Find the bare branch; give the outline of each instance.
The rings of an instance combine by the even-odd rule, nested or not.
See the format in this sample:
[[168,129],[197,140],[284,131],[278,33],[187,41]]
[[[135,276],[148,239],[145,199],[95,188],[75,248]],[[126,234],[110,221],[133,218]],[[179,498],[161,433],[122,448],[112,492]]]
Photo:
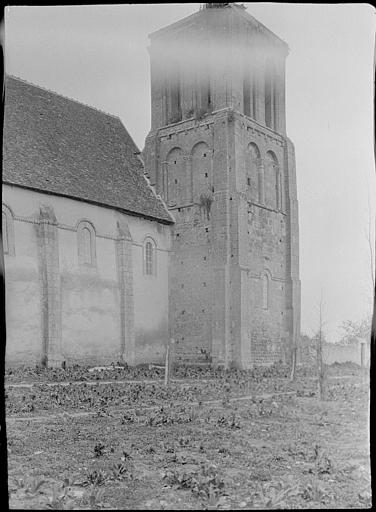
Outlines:
[[376,241],[373,236],[376,232],[376,218],[375,221],[375,225],[374,234],[372,233],[371,222],[371,212],[369,192],[368,193],[368,230],[366,236],[369,248],[370,262],[370,268],[372,288],[372,294],[375,287],[375,255]]
[[324,303],[323,294],[323,290],[321,289],[320,299],[319,306],[319,329],[317,335],[317,361],[318,383],[319,391],[321,400],[324,400],[326,395],[325,369],[323,361],[322,353],[323,339],[324,338],[323,327],[324,323],[323,318]]

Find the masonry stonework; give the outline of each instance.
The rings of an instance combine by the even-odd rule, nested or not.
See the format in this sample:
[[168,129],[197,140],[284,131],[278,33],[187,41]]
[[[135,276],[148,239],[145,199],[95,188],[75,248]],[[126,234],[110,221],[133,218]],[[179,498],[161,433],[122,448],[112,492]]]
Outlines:
[[177,343],[177,353],[182,360],[201,361],[244,367],[289,359],[300,327],[300,287],[298,261],[298,209],[293,145],[286,136],[285,109],[285,61],[288,51],[287,45],[236,4],[218,4],[217,8],[207,8],[151,35],[150,57],[151,75],[152,123],[143,154],[147,175],[175,218],[169,282],[170,288],[171,332]]

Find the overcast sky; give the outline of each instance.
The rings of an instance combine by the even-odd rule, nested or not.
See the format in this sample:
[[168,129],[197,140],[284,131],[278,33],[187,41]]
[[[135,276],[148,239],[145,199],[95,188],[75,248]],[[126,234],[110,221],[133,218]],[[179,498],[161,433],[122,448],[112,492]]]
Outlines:
[[[342,320],[358,320],[371,310],[370,256],[366,234],[368,222],[375,226],[376,188],[373,141],[373,82],[375,11],[370,4],[311,4],[245,3],[249,12],[289,44],[290,54],[287,60],[287,132],[295,145],[297,170],[300,228],[300,274],[302,285],[302,331],[311,334],[318,328],[318,302],[323,288],[325,328],[329,341],[337,341]],[[119,116],[141,150],[150,127],[150,84],[148,46],[148,34],[197,11],[200,4],[141,5],[29,7],[7,6],[5,17],[5,38],[6,72]]]

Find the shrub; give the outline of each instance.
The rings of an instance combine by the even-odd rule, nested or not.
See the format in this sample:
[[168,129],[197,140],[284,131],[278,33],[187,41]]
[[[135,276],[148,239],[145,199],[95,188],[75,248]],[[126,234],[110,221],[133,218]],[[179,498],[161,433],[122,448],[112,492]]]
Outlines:
[[166,473],[164,477],[168,482],[169,484],[174,486],[178,489],[188,489],[196,496],[202,498],[211,500],[224,493],[225,486],[225,482],[222,476],[217,472],[217,468],[213,465],[202,462],[199,468],[190,470],[182,469],[175,469]]

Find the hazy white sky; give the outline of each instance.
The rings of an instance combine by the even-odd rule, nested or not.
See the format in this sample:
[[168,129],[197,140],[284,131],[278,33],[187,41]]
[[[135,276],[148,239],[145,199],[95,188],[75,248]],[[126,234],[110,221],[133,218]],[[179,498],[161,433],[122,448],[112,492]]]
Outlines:
[[[287,128],[289,137],[295,143],[300,221],[300,273],[302,285],[302,331],[310,334],[317,329],[318,320],[317,305],[323,288],[325,327],[329,340],[334,341],[338,338],[340,322],[347,319],[357,320],[371,310],[370,256],[366,234],[369,218],[374,232],[376,201],[376,187],[373,140],[373,80],[375,21],[375,10],[370,4],[304,4],[246,3],[247,11],[287,42],[291,50],[287,62]],[[14,6],[5,8],[5,38],[6,72],[119,116],[141,150],[150,126],[150,84],[148,46],[148,34],[197,11],[200,4],[147,4],[141,5],[29,7]]]

